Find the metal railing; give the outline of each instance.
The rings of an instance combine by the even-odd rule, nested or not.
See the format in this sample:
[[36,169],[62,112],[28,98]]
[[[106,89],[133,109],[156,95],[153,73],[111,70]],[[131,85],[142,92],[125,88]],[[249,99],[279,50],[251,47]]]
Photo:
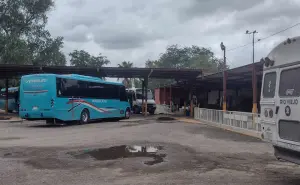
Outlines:
[[230,127],[254,131],[260,133],[262,132],[262,127],[260,121],[260,115],[251,113],[243,112],[229,111],[225,111],[212,109],[196,108],[198,107],[194,108],[194,118],[198,120],[203,121],[209,122],[214,124],[225,125]]

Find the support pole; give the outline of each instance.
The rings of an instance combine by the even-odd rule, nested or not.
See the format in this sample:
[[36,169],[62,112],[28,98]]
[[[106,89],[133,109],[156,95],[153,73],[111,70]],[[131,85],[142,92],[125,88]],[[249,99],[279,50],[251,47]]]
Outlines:
[[164,105],[166,105],[166,85],[164,85]]
[[224,44],[223,43],[222,41],[220,45],[221,47],[222,52],[223,50],[223,59],[224,61],[223,66],[224,64],[223,69],[223,104],[222,108],[224,112],[225,111],[227,110],[227,102],[226,98],[227,94],[226,95],[227,87],[227,79],[226,64],[226,48]]
[[147,98],[148,94],[148,77],[146,77],[144,81],[145,87],[145,115],[146,117],[148,112],[147,109],[147,102],[148,96]]
[[6,96],[5,103],[5,113],[8,114],[8,85],[9,87],[8,82],[9,82],[8,78],[6,78],[5,83],[5,88],[6,86],[5,92]]
[[224,60],[223,75],[223,111],[226,111],[227,109],[227,97],[226,99],[227,95],[227,79],[226,64],[226,49],[224,49]]
[[186,116],[186,101],[184,101],[184,116]]
[[250,33],[247,29],[246,34],[252,34],[252,50],[253,48],[252,57],[252,64],[253,62],[252,69],[252,86],[253,96],[253,100],[252,113],[257,113],[257,83],[256,70],[254,61],[255,59],[255,54],[254,56],[255,51],[254,46],[255,48],[255,34],[257,33],[259,33],[255,30],[251,32]]
[[142,83],[142,105],[141,106],[142,110],[142,114],[144,114],[144,88],[145,84],[143,80]]
[[172,113],[172,85],[170,85],[170,103],[169,101],[170,105],[170,109]]
[[193,97],[192,88],[190,88],[190,117],[193,117]]

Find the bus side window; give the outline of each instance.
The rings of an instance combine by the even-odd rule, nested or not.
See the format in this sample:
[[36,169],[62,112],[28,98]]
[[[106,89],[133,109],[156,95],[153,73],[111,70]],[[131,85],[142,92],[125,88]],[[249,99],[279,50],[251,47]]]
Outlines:
[[121,86],[120,89],[120,101],[126,101],[127,103],[128,100],[126,92],[125,87]]

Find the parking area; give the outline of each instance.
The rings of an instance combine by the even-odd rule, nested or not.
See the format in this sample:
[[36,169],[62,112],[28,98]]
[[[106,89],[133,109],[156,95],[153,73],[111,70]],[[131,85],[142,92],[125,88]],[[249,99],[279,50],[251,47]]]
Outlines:
[[0,185],[14,184],[31,185],[50,184],[71,185],[120,184],[220,184],[250,184],[277,185],[296,184],[300,183],[300,170],[298,166],[290,163],[280,162],[273,157],[273,150],[271,146],[257,139],[202,124],[194,124],[182,122],[175,120],[163,120],[158,116],[150,116],[145,119],[140,116],[131,119],[117,122],[111,121],[105,121],[83,125],[59,126],[48,126],[41,122],[29,122],[17,123],[0,122]]

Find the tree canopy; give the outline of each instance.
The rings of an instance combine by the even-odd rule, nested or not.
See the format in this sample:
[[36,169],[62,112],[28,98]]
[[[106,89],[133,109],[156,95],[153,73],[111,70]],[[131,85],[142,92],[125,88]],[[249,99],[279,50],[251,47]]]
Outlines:
[[101,52],[98,56],[94,56],[83,50],[77,51],[79,50],[75,50],[69,54],[70,58],[71,56],[70,63],[72,66],[83,67],[101,67],[110,63],[106,56],[102,56]]
[[[210,73],[214,73],[222,70],[224,66],[223,60],[217,58],[214,54],[209,48],[200,47],[194,45],[190,47],[181,47],[178,45],[171,45],[167,47],[165,52],[161,54],[158,60],[147,60],[145,64],[146,68],[189,68],[202,69],[202,70]],[[174,82],[174,79],[149,79],[149,88],[152,89],[161,85],[165,85]],[[228,66],[225,67],[228,68]]]
[[[136,78],[131,79],[125,78],[124,78],[122,82],[125,86],[126,84],[126,88],[132,88],[133,86],[137,88],[141,88],[142,86],[142,81],[140,79]],[[121,68],[133,68],[133,63],[129,61],[123,61],[122,63],[118,64],[118,67]],[[119,81],[119,78],[118,79]]]
[[218,59],[210,49],[193,45],[194,46],[188,47],[181,47],[178,45],[171,45],[167,47],[165,52],[161,54],[158,60],[150,61],[151,60],[146,61],[146,67],[150,67],[173,68],[190,68],[209,69],[213,72],[217,72],[221,70],[223,67],[223,60]]
[[53,0],[6,0],[0,2],[0,63],[9,64],[23,64],[46,65],[66,65],[66,59],[64,55],[61,51],[63,47],[63,37],[52,38],[48,30],[44,29],[47,23],[47,13],[54,5]]

